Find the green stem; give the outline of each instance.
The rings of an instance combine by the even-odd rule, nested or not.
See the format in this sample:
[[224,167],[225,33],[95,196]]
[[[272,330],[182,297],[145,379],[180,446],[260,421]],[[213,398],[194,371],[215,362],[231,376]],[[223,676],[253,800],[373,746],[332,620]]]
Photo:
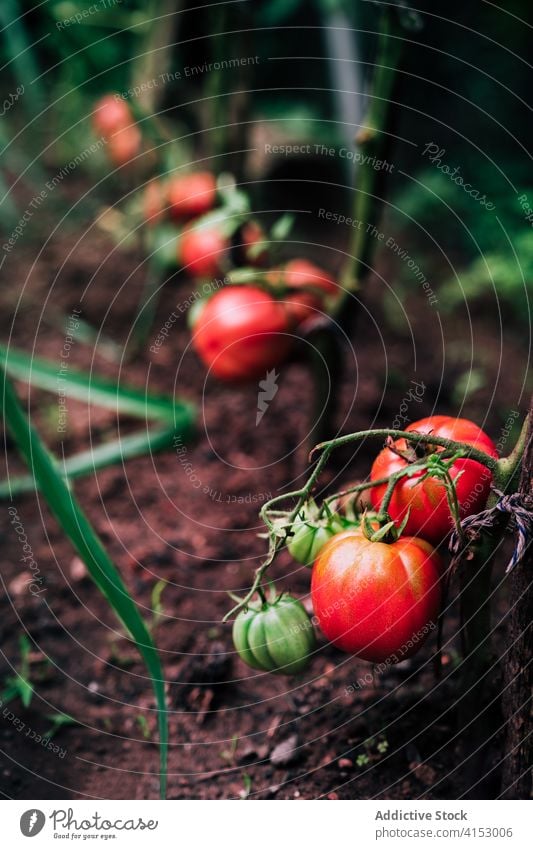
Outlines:
[[460,451],[462,456],[476,460],[494,472],[497,468],[498,460],[473,446],[454,440],[432,434],[424,434],[413,431],[403,431],[387,428],[370,430],[360,431],[321,443],[315,447],[311,453],[311,457],[315,452],[334,449],[368,437],[392,437],[396,439],[405,439],[411,442],[442,447],[452,451]]
[[[395,9],[387,8],[383,11],[378,39],[377,55],[369,95],[370,104],[365,121],[356,138],[360,150],[364,155],[357,169],[357,184],[353,192],[353,219],[358,225],[352,229],[344,266],[341,272],[339,295],[329,312],[332,318],[342,326],[347,336],[351,336],[357,311],[352,296],[370,270],[371,256],[377,241],[375,227],[378,221],[384,195],[385,169],[374,169],[370,163],[374,156],[385,161],[392,137],[387,128],[391,121],[392,108],[391,95],[402,50],[403,42]],[[335,408],[339,395],[338,387],[342,378],[342,360],[336,349],[338,344],[332,329],[327,328],[316,333],[315,346],[323,348],[326,353],[325,363],[316,355],[312,358],[312,368],[314,383],[315,405],[318,411],[314,432],[315,436],[332,432]],[[329,394],[324,395],[325,369],[330,377]],[[327,336],[334,337],[333,342],[328,342]]]
[[495,470],[494,484],[496,488],[503,492],[514,483],[518,484],[518,479],[527,439],[530,418],[529,413],[524,419],[518,439],[511,453],[506,457],[502,458],[497,462]]
[[[386,130],[391,111],[391,96],[403,47],[399,24],[394,9],[385,9],[383,13],[373,80],[369,96],[370,104],[365,121],[356,138],[360,152],[382,158],[390,136]],[[352,239],[348,249],[348,258],[340,280],[343,292],[334,309],[336,315],[341,311],[349,294],[357,290],[359,283],[368,271],[371,257],[376,241],[372,228],[378,222],[381,200],[376,190],[377,181],[383,178],[383,174],[370,166],[369,159],[363,159],[357,170],[358,185],[354,193],[353,219],[360,224],[353,229]]]
[[[135,57],[132,61],[131,72],[131,87],[138,86],[142,88],[144,83],[158,77],[161,77],[170,70],[173,50],[177,41],[176,21],[180,21],[183,3],[178,0],[152,0],[145,14],[145,19],[147,26],[147,34],[143,41],[137,48]],[[153,114],[163,94],[163,86],[144,86],[138,96],[138,102],[145,113]]]
[[[227,149],[229,122],[227,118],[228,108],[228,99],[224,92],[224,73],[221,67],[210,74],[209,94],[211,107],[209,117],[210,126],[207,128],[210,135],[210,149],[214,164],[220,159]],[[229,25],[230,8],[226,2],[214,7],[212,14],[213,20],[213,29],[210,39],[213,49],[214,61],[220,63],[227,53],[227,47],[231,36],[226,36]]]
[[[277,496],[264,505],[260,512],[260,517],[270,530],[274,530],[273,526],[268,517],[266,510],[268,506],[290,498],[297,498],[297,503],[287,518],[287,531],[291,526],[299,512],[309,497],[329,457],[330,451],[326,449],[316,465],[304,488],[300,490]],[[243,599],[224,616],[223,621],[225,622],[248,605],[255,593],[259,591],[264,575],[280,550],[286,545],[287,532],[283,537],[275,536],[275,542],[271,544],[269,552],[264,562],[256,569],[252,586]]]
[[396,485],[401,478],[410,473],[403,469],[402,471],[392,474],[387,481],[387,486],[382,500],[380,504],[380,513],[383,517],[387,515],[389,506],[393,496]]
[[[126,345],[126,351],[127,359],[130,360],[140,353],[147,341],[154,322],[166,276],[162,268],[157,254],[153,253],[147,262],[146,275],[140,299],[138,305],[130,336]],[[146,247],[147,226],[145,222],[143,226],[143,240]]]

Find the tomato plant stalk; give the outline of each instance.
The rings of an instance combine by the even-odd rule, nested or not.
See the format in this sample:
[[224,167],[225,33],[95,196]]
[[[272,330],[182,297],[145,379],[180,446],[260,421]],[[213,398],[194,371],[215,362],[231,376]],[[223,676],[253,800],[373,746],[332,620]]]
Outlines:
[[[531,659],[533,654],[533,546],[529,543],[522,560],[513,570],[510,577],[510,616],[507,641],[508,649],[504,671],[503,712],[506,728],[506,736],[501,793],[504,798],[529,799],[533,790],[531,759],[533,752],[533,727],[532,706],[533,684],[533,663]],[[527,431],[523,432],[524,450],[519,489],[523,504],[533,512],[533,400],[527,422]]]
[[363,155],[357,171],[357,184],[354,190],[353,219],[359,225],[354,228],[340,280],[341,293],[330,313],[331,323],[324,327],[320,327],[310,335],[309,342],[314,351],[311,364],[315,387],[314,426],[310,434],[310,445],[316,443],[333,431],[333,420],[342,370],[341,364],[340,337],[335,328],[337,322],[349,335],[355,314],[354,295],[371,268],[371,260],[376,241],[372,228],[378,221],[384,195],[385,169],[376,169],[370,165],[371,159],[385,159],[392,137],[389,131],[393,103],[391,96],[395,84],[403,46],[401,27],[396,10],[387,7],[382,12],[374,72],[369,94],[369,107],[363,124],[360,128],[355,140]]

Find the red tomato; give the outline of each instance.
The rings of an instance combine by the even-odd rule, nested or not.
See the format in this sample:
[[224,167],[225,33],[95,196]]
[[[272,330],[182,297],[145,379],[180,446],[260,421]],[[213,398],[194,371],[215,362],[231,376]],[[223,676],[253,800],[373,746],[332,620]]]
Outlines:
[[295,259],[288,262],[283,269],[283,280],[286,286],[293,288],[309,287],[317,289],[326,296],[336,296],[339,292],[339,288],[331,276],[326,272],[311,262],[305,259]]
[[[401,479],[396,486],[389,507],[390,516],[397,523],[401,522],[410,508],[409,518],[404,533],[423,537],[433,543],[438,543],[449,533],[453,526],[443,483],[438,478],[429,478],[421,482],[423,471],[411,477]],[[450,475],[455,482],[461,518],[480,511],[485,506],[493,476],[486,467],[473,459],[459,459],[451,466]],[[406,429],[435,435],[460,441],[476,447],[493,457],[497,457],[496,449],[491,439],[474,423],[465,419],[436,415],[411,423]],[[371,480],[377,480],[405,467],[408,461],[386,447],[378,455],[371,469]],[[372,503],[375,509],[379,509],[386,487],[382,485],[370,489]],[[402,452],[412,451],[405,439],[395,441],[395,447]],[[427,453],[436,453],[444,450],[432,445]]]
[[298,292],[285,295],[284,299],[288,311],[292,318],[295,325],[298,325],[309,318],[315,317],[319,317],[322,311],[322,304],[319,298],[313,294],[306,292]]
[[117,132],[109,138],[106,147],[106,151],[109,158],[114,165],[118,167],[126,164],[138,155],[141,149],[141,145],[142,139],[141,134],[137,126],[133,124]]
[[439,585],[440,559],[428,543],[418,538],[404,537],[390,544],[368,541],[359,528],[336,535],[322,548],[313,568],[311,588],[313,607],[321,629],[328,640],[342,650],[375,663],[381,662],[396,663],[415,653],[427,637],[438,615],[441,595]]
[[289,352],[292,340],[289,334],[290,328],[286,310],[282,302],[276,301],[271,295],[256,287],[231,285],[212,296],[200,314],[194,329],[193,346],[204,363],[219,378],[229,380],[242,380],[258,378],[282,362]]
[[267,279],[274,289],[280,287],[285,287],[296,290],[302,290],[287,294],[286,299],[294,321],[298,324],[311,317],[316,317],[324,310],[324,298],[339,295],[339,289],[331,276],[314,264],[304,259],[290,260],[283,268],[274,269],[267,274]]
[[165,206],[165,193],[163,185],[158,180],[152,180],[145,188],[143,199],[143,215],[146,222],[149,226],[155,225],[162,217]]
[[126,127],[132,123],[132,116],[128,104],[123,100],[111,94],[109,94],[100,99],[97,103],[92,116],[92,123],[95,132],[105,138],[109,138],[115,132]]
[[207,172],[198,172],[175,177],[169,182],[168,193],[169,205],[173,216],[180,219],[189,218],[201,215],[212,209],[216,202],[216,180],[214,174]]
[[178,261],[182,263],[187,274],[193,277],[212,277],[222,272],[230,242],[222,235],[217,227],[213,226],[195,227],[184,231],[178,244]]
[[252,220],[245,223],[241,229],[240,236],[240,240],[242,243],[241,252],[245,263],[254,266],[260,266],[264,264],[268,256],[266,237],[264,230],[258,222]]

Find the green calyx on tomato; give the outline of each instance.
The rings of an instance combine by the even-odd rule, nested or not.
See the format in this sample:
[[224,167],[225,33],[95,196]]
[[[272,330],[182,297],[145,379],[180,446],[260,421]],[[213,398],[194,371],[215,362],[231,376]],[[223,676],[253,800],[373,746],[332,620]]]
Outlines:
[[365,511],[361,518],[361,530],[366,539],[372,542],[392,543],[398,541],[404,532],[409,516],[409,511],[404,519],[399,525],[386,514],[378,514],[374,512]]
[[310,655],[316,644],[313,626],[307,612],[299,600],[287,595],[282,595],[276,601],[251,604],[239,613],[233,625],[233,642],[240,657],[250,668],[282,674],[294,674],[300,672],[307,666]]
[[302,509],[292,526],[292,535],[289,539],[287,545],[288,550],[292,557],[298,562],[308,566],[312,565],[325,543],[335,535],[345,530],[355,524],[329,509],[326,503],[321,511],[313,500],[309,500]]
[[[488,497],[492,481],[492,473],[484,465],[468,456],[451,458],[453,462],[443,465],[438,458],[443,449],[430,443],[424,450],[428,463],[418,471],[399,477],[386,508],[391,518],[398,523],[408,516],[405,531],[407,535],[421,536],[434,544],[441,542],[455,526],[455,518],[450,509],[450,487],[453,483],[453,497],[460,520],[483,509]],[[497,457],[496,448],[492,441],[475,423],[465,419],[434,415],[409,424],[405,431],[415,434],[433,435],[463,443],[466,447],[472,446],[492,457]],[[421,458],[407,439],[399,438],[381,450],[373,463],[371,474],[371,481],[380,480],[402,472],[407,466]],[[388,486],[384,483],[374,486],[370,491],[373,508],[379,511]]]

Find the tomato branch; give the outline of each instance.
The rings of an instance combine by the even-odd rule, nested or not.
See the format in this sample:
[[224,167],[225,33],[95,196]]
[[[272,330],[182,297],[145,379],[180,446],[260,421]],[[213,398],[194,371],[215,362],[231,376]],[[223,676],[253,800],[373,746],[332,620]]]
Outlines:
[[[256,570],[251,588],[241,601],[236,605],[224,616],[223,621],[225,622],[242,609],[247,607],[256,592],[258,592],[265,574],[279,552],[285,545],[290,529],[298,514],[309,497],[329,457],[330,451],[326,449],[316,465],[306,484],[302,489],[275,497],[264,505],[260,512],[260,516],[271,532],[269,552],[265,560]],[[287,524],[283,529],[275,529],[268,517],[267,512],[271,505],[284,501],[291,498],[297,498],[297,503],[287,518]]]
[[396,439],[405,439],[413,443],[445,448],[452,452],[460,452],[460,456],[476,460],[494,472],[499,461],[474,446],[454,440],[431,434],[424,434],[413,431],[404,431],[387,428],[381,428],[356,432],[321,443],[312,450],[310,457],[311,459],[316,452],[334,449],[369,437],[392,437]]

